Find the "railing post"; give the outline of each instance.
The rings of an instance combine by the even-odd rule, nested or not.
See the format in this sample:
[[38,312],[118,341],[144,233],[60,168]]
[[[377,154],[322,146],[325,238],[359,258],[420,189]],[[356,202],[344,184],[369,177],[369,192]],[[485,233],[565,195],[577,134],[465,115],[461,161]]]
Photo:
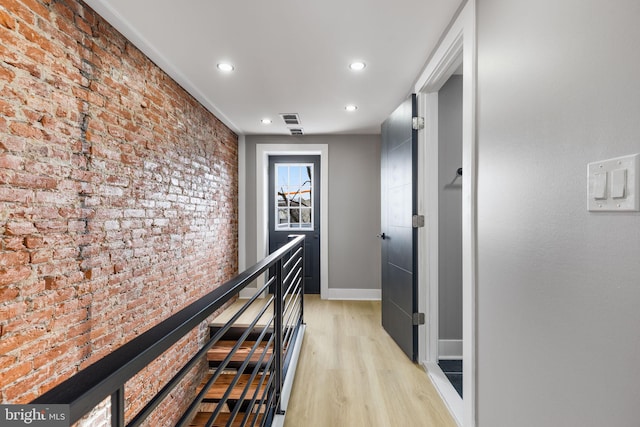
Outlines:
[[274,348],[275,366],[275,382],[276,414],[281,414],[281,397],[283,382],[283,315],[282,259],[280,259],[276,262],[275,269],[275,298],[274,296],[275,312],[274,328],[275,338]]
[[301,309],[300,314],[300,320],[301,324],[304,324],[304,300],[305,278],[305,244],[304,239],[301,244],[301,257],[302,261],[301,274],[301,296],[300,305]]
[[124,408],[125,404],[124,391],[124,385],[111,395],[111,427],[124,427]]

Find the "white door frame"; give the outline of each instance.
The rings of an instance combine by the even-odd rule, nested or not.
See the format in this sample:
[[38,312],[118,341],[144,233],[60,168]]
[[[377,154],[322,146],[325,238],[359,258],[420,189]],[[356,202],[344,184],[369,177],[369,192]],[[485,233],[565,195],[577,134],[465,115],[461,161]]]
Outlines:
[[[419,277],[419,311],[428,313],[429,322],[419,330],[419,361],[426,369],[458,424],[465,427],[475,427],[476,423],[476,263],[477,257],[476,202],[477,152],[475,132],[476,78],[476,53],[475,0],[468,0],[452,24],[415,85],[415,92],[419,94],[418,108],[420,116],[425,117],[425,131],[419,133],[419,207],[427,216],[427,226],[419,231],[419,264],[421,273]],[[444,375],[438,364],[438,170],[438,91],[461,64],[463,64],[463,89],[462,222],[463,308],[463,381],[464,400],[460,398]]]
[[[261,259],[268,255],[268,181],[269,156],[282,155],[320,155],[320,182],[321,186],[320,193],[320,275],[320,294],[322,299],[326,299],[328,294],[328,144],[256,144],[256,214],[257,222],[256,227],[257,253],[257,259]],[[260,287],[260,281],[257,286]]]

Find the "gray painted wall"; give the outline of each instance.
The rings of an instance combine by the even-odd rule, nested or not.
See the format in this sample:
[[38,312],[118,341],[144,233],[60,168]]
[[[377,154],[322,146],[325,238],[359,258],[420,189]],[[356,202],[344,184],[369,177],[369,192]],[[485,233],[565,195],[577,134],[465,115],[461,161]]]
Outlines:
[[540,0],[478,0],[478,254],[478,418],[480,427],[601,426],[638,427],[640,415],[640,213],[589,213],[586,208],[586,166],[589,162],[640,152],[640,2],[636,0]]
[[449,340],[462,340],[462,178],[456,178],[457,169],[462,165],[462,76],[454,75],[440,90],[438,96],[438,135],[439,139],[438,150],[439,200],[438,209],[439,235],[439,265],[438,269],[439,281],[439,324],[439,338]]
[[329,162],[329,187],[328,191],[329,205],[329,247],[329,288],[354,289],[380,289],[380,242],[376,236],[380,231],[380,151],[381,143],[379,135],[336,135],[334,136],[306,136],[302,137],[280,136],[246,136],[246,242],[248,266],[256,262],[256,179],[255,175],[256,161],[256,144],[328,144]]

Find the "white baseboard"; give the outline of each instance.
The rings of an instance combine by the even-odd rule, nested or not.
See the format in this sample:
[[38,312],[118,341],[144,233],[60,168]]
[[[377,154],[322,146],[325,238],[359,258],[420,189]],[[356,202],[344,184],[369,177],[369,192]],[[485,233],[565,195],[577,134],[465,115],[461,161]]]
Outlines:
[[326,296],[322,295],[325,299],[334,300],[381,300],[381,289],[348,289],[332,288],[328,288]]
[[463,416],[464,412],[463,401],[444,373],[440,368],[437,363],[429,362],[422,363],[423,367],[427,372],[434,386],[442,398],[458,426],[463,426]]
[[302,324],[298,332],[293,348],[293,352],[283,385],[281,399],[281,409],[283,413],[274,415],[274,418],[272,423],[272,427],[283,427],[285,421],[286,413],[296,371],[304,335],[306,329],[306,325]]
[[285,416],[286,415],[275,415],[271,426],[274,427],[282,427],[284,426]]
[[286,412],[294,380],[298,362],[304,335],[306,329],[306,325],[302,324],[299,330],[293,347],[293,351],[285,379],[283,385],[281,400],[281,409]]
[[243,289],[242,289],[239,294],[239,298],[242,299],[250,299],[256,293],[257,289],[254,287],[248,287]]
[[442,339],[438,341],[438,358],[444,360],[461,360],[463,356],[463,340],[446,340]]

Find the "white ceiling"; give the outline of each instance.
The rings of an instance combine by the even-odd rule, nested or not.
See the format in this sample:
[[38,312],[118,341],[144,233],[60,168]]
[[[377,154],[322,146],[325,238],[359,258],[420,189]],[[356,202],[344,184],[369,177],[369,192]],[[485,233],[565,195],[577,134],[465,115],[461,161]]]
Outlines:
[[[409,93],[425,62],[460,5],[461,0],[190,0],[84,0],[233,130],[241,134],[290,134],[278,113],[298,113],[305,134],[362,133],[379,133],[381,123]],[[236,69],[230,74],[221,73],[215,66],[224,60],[232,63]],[[353,72],[347,66],[357,59],[368,64],[362,72]],[[357,104],[358,110],[350,113],[344,110],[347,104]],[[262,118],[271,118],[274,122],[268,126],[260,123]]]

